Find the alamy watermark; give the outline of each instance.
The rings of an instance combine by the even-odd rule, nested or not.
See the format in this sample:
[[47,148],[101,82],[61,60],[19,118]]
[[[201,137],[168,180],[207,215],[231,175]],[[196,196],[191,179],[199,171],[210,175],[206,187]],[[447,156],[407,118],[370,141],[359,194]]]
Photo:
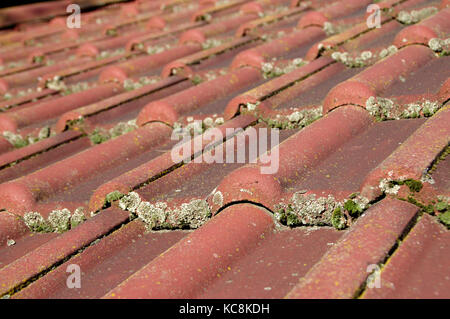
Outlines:
[[370,14],[369,15],[366,20],[366,25],[367,23],[368,28],[372,29],[373,28],[381,28],[381,10],[379,6],[375,4],[370,4],[367,8],[366,12]]
[[72,13],[67,17],[66,21],[66,24],[69,29],[81,28],[81,9],[79,5],[77,4],[71,4],[67,6],[66,11],[68,13]]
[[[258,163],[261,174],[275,174],[279,168],[279,130],[277,129],[250,127],[244,130],[240,128],[225,128],[225,134],[218,128],[210,128],[203,133],[195,130],[193,135],[185,129],[174,129],[171,138],[173,140],[180,141],[172,148],[171,155],[172,161],[175,163],[185,162],[204,163]],[[196,121],[201,126],[201,121]],[[229,137],[224,143],[225,137]],[[196,155],[191,159],[192,154]]]
[[81,270],[79,265],[75,264],[71,264],[66,268],[66,272],[70,274],[66,280],[66,284],[69,289],[80,288],[81,288]]

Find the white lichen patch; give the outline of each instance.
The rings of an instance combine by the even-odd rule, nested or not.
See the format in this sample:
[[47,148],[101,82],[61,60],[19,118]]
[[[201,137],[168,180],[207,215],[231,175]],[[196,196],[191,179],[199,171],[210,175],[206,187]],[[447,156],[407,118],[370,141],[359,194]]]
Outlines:
[[68,95],[85,91],[93,87],[87,82],[79,82],[77,83],[69,86],[65,86],[65,89],[61,91],[61,95],[65,96]]
[[48,218],[48,222],[50,226],[54,229],[55,232],[61,233],[69,229],[70,227],[70,223],[71,213],[67,208],[60,210],[55,210],[51,212]]
[[132,213],[132,216],[135,216],[143,222],[148,230],[163,229],[170,229],[185,228],[196,229],[205,223],[211,216],[211,211],[209,206],[205,200],[197,199],[193,199],[188,203],[184,203],[179,206],[172,208],[168,207],[167,203],[162,202],[158,202],[154,204],[141,200],[138,194],[134,192],[132,192],[120,199],[119,207]]
[[84,211],[85,210],[81,207],[80,207],[76,209],[72,215],[70,221],[71,225],[71,229],[76,227],[85,221],[86,219]]
[[381,58],[385,58],[398,52],[398,48],[394,45],[392,45],[388,47],[381,50],[379,54],[380,59]]
[[245,107],[248,111],[252,111],[256,110],[257,106],[261,103],[258,101],[255,103],[253,103],[249,102],[245,104],[244,109]]
[[29,212],[24,215],[24,220],[25,224],[30,230],[35,232],[39,232],[50,229],[49,225],[47,223],[43,217],[38,213],[36,212]]
[[323,27],[323,31],[328,35],[326,36],[330,36],[335,34],[338,33],[338,32],[332,23],[328,22],[325,22]]
[[127,122],[119,122],[113,127],[108,130],[101,128],[97,128],[88,136],[93,144],[100,144],[107,141],[128,133],[138,128],[137,123],[136,125],[136,120],[131,120]]
[[298,68],[309,63],[301,58],[295,58],[291,60],[281,61],[278,67],[272,62],[263,62],[261,65],[261,70],[264,78],[266,79],[278,77],[284,74],[289,73]]
[[99,55],[96,56],[96,60],[101,60],[124,54],[127,51],[123,48],[118,48],[120,49],[112,50],[107,50],[101,51]]
[[46,221],[38,212],[29,212],[25,214],[23,218],[26,225],[31,231],[36,232],[56,232],[61,233],[70,229],[74,228],[86,220],[84,213],[84,209],[82,207],[78,207],[73,214],[66,208],[59,210],[53,210],[49,215],[48,219]]
[[156,46],[148,46],[146,50],[146,53],[149,55],[158,54],[164,52],[166,50],[171,48],[172,47],[168,44],[164,46],[154,45]]
[[261,118],[260,121],[264,122],[269,126],[274,128],[285,129],[296,129],[305,127],[322,117],[323,113],[323,106],[319,106],[314,108],[302,109],[294,112],[289,115],[285,116],[279,116],[275,118],[271,118],[267,119],[265,118]]
[[60,76],[55,76],[51,79],[47,80],[46,85],[46,87],[53,90],[60,91],[67,90],[67,86],[65,84],[62,80]]
[[400,11],[398,14],[396,19],[400,22],[404,24],[414,24],[430,16],[435,14],[439,11],[438,8],[434,7],[427,7],[420,10],[412,10],[411,12],[405,11]]
[[160,81],[160,78],[155,76],[150,77],[146,77],[144,76],[142,77],[141,77],[136,81],[132,79],[128,79],[124,80],[123,85],[124,89],[127,91],[131,91],[142,88],[142,87],[150,84],[154,84]]
[[354,68],[364,67],[374,63],[376,60],[376,54],[374,54],[370,51],[364,51],[362,52],[358,55],[352,55],[348,52],[342,52],[336,51],[331,54],[332,59],[334,59],[334,60],[342,63],[349,67]]
[[134,192],[131,192],[127,195],[122,197],[119,202],[119,207],[124,210],[129,211],[135,214],[137,209],[141,203],[141,199],[138,193]]
[[86,220],[83,208],[79,206],[73,214],[66,208],[59,210],[53,210],[49,215],[48,219],[46,221],[39,213],[35,212],[29,212],[24,215],[23,219],[25,224],[31,231],[36,232],[56,232],[61,233],[73,228],[77,226]]
[[15,240],[11,239],[8,239],[7,242],[7,246],[12,246],[16,244]]
[[338,201],[331,195],[324,197],[318,197],[314,194],[306,194],[303,192],[296,192],[287,204],[283,203],[276,205],[276,211],[274,216],[279,222],[288,226],[332,226],[338,229],[346,228],[370,206],[369,200],[358,193],[351,194],[348,198],[342,201]]
[[450,42],[450,38],[445,39],[433,38],[429,40],[428,45],[432,50],[442,55],[448,55],[450,51],[449,50]]
[[2,133],[3,137],[11,143],[15,148],[19,148],[24,147],[28,145],[33,144],[40,141],[45,139],[51,136],[55,133],[54,132],[52,133],[49,126],[45,126],[39,131],[37,136],[34,136],[30,134],[24,137],[22,137],[22,135],[14,133],[9,131],[5,131]]
[[215,192],[214,193],[212,199],[213,204],[221,207],[223,204],[223,196],[222,192],[218,191],[217,191]]
[[211,38],[212,39],[207,39],[206,41],[202,43],[202,47],[204,50],[220,46],[221,45],[225,42],[224,41],[219,39]]
[[401,119],[425,117],[429,117],[436,113],[440,109],[441,105],[440,103],[426,100],[421,102],[407,104],[406,106],[401,107],[400,105],[396,105],[392,100],[386,98],[376,97],[373,96],[367,99],[365,107],[367,111],[379,121],[388,120],[397,120]]

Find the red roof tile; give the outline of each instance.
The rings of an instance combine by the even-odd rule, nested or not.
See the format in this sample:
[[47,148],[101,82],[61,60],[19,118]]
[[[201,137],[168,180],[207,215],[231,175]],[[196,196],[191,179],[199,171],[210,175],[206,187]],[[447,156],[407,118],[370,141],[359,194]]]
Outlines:
[[[82,0],[82,28],[69,30],[65,21],[67,0],[0,9],[0,146],[0,297],[21,298],[450,298],[449,245],[450,212],[449,151],[449,1],[388,0],[375,3],[381,8],[379,29],[368,26],[370,1],[204,0],[112,1]],[[66,282],[68,265],[80,265],[83,276],[81,289],[68,289]],[[181,126],[202,133],[180,144],[174,136]],[[268,141],[267,154],[251,154],[254,142]],[[277,159],[276,170],[266,175],[268,154]],[[173,152],[180,145],[189,150],[176,159]],[[225,161],[244,150],[241,160]]]

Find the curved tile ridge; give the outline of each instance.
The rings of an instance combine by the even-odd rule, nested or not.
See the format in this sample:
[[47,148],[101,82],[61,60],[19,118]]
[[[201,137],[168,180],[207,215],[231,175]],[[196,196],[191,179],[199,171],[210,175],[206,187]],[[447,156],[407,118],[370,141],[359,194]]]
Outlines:
[[81,119],[85,119],[93,115],[104,112],[128,102],[163,90],[186,80],[186,78],[177,76],[166,78],[153,84],[149,84],[135,90],[121,93],[98,102],[81,107],[65,113],[61,115],[55,127],[56,131],[61,132],[67,129],[70,122]]
[[109,141],[95,146],[75,155],[55,163],[42,169],[9,182],[0,185],[0,207],[17,214],[22,215],[27,212],[32,211],[39,200],[61,191],[91,177],[102,170],[125,160],[131,156],[135,156],[156,145],[167,139],[170,135],[171,129],[165,125],[160,123],[154,123],[140,128]]
[[434,38],[439,38],[444,39],[448,37],[450,33],[450,8],[445,8],[440,11],[434,15],[426,19],[415,25],[410,26],[404,29],[398,33],[393,42],[393,44],[399,47],[416,44],[421,44],[427,46],[429,45],[429,41]]
[[[194,298],[202,293],[203,289],[223,274],[231,269],[233,262],[255,248],[258,243],[272,234],[275,228],[275,223],[270,213],[264,209],[250,204],[237,204],[224,209],[220,214],[209,221],[200,228],[187,236],[104,296],[104,298]],[[183,263],[178,262],[183,259]]]
[[400,146],[376,168],[367,177],[362,185],[361,194],[370,199],[374,199],[381,195],[382,191],[379,186],[381,179],[397,180],[402,179],[409,179],[420,180],[441,152],[450,143],[450,128],[448,124],[450,120],[450,105],[440,110],[420,127]]
[[233,68],[238,68],[246,65],[255,67],[261,69],[263,63],[271,61],[271,59],[287,53],[296,49],[299,47],[308,43],[315,39],[321,38],[325,35],[324,31],[318,27],[310,27],[305,30],[299,31],[295,31],[283,37],[244,51],[238,54],[234,59],[231,66]]
[[323,8],[316,11],[312,11],[303,16],[300,20],[298,24],[298,28],[302,29],[311,26],[318,26],[323,27],[325,22],[341,17],[345,16],[367,7],[372,1],[370,0],[348,0],[341,2],[335,2]]
[[[231,93],[262,79],[262,74],[254,68],[247,67],[235,70],[227,74],[221,76],[211,81],[203,82],[198,85],[169,96],[165,98],[148,104],[142,109],[137,118],[137,125],[143,125],[151,121],[165,121],[169,120],[169,125],[174,125],[173,120],[177,120],[178,116],[206,105]],[[174,115],[168,118],[165,112],[169,112]]]
[[[289,195],[283,188],[283,184],[301,174],[309,168],[315,166],[336,150],[340,146],[369,127],[373,121],[367,111],[355,106],[347,106],[330,113],[321,119],[311,124],[272,149],[269,154],[260,157],[257,165],[248,165],[234,171],[225,177],[217,188],[223,195],[223,205],[238,201],[250,201],[259,203],[271,209],[284,197]],[[278,157],[277,167],[270,167],[260,159],[273,156]],[[221,207],[211,201],[212,213],[216,213]]]
[[118,81],[122,83],[129,78],[144,72],[147,72],[158,67],[161,67],[165,64],[171,61],[184,56],[200,51],[203,47],[198,44],[187,44],[178,46],[160,53],[152,54],[154,55],[139,57],[107,68],[99,75],[99,82]]
[[175,159],[172,152],[167,152],[160,156],[125,173],[102,185],[95,191],[90,200],[89,205],[89,209],[93,211],[99,210],[103,207],[107,195],[112,192],[118,191],[125,195],[131,190],[136,189],[153,179],[158,177],[167,172],[190,160],[192,156],[196,155],[196,152],[203,151],[206,146],[210,146],[214,144],[223,142],[223,138],[227,139],[231,137],[239,131],[239,129],[243,129],[255,122],[255,118],[247,115],[237,117],[216,128],[220,130],[221,134],[213,134],[205,133],[196,137],[180,146],[181,149],[185,149],[184,146],[188,145],[188,154],[182,154],[186,157]]
[[243,24],[239,27],[236,33],[236,37],[241,37],[252,34],[256,33],[259,28],[263,27],[272,23],[275,23],[279,21],[293,17],[293,16],[301,14],[306,11],[310,6],[306,3],[301,3],[300,7],[291,8],[285,12],[277,14],[266,16],[262,18],[253,20]]
[[359,296],[360,289],[364,288],[369,275],[375,268],[371,267],[384,262],[389,253],[396,243],[408,229],[417,215],[419,209],[413,205],[402,201],[386,198],[366,211],[349,230],[300,281],[299,283],[286,297],[292,299],[302,299],[317,298],[321,299],[352,298]]
[[73,131],[68,131],[45,139],[38,142],[22,148],[0,155],[0,170],[12,164],[13,163],[17,163],[26,159],[32,156],[40,153],[55,147],[62,144],[67,143],[76,139],[82,136],[82,133]]
[[395,83],[400,81],[400,77],[404,77],[408,78],[414,71],[436,58],[433,51],[427,47],[416,45],[411,45],[400,50],[395,54],[377,63],[353,77],[337,85],[329,92],[324,101],[324,113],[328,113],[334,109],[344,105],[357,105],[365,108],[366,102],[370,97],[377,97],[385,90]]
[[310,63],[300,67],[286,74],[265,83],[247,92],[237,96],[230,101],[224,111],[224,118],[228,119],[232,118],[239,113],[241,105],[245,105],[249,103],[255,104],[263,101],[267,98],[274,95],[282,90],[292,86],[298,82],[319,71],[325,68],[335,62],[330,58],[322,57]]
[[0,269],[0,296],[7,294],[11,295],[31,282],[42,273],[48,271],[52,266],[57,265],[77,252],[87,246],[95,240],[109,233],[128,220],[129,220],[129,213],[116,209],[110,209],[91,218],[74,229],[64,233],[44,244],[20,258]]
[[95,87],[82,92],[79,92],[64,96],[58,97],[48,101],[44,101],[28,108],[24,108],[16,111],[0,114],[0,132],[5,131],[15,132],[19,129],[29,125],[41,122],[55,117],[67,111],[86,105],[102,100],[123,92],[123,87],[113,83],[108,84]]
[[247,36],[245,37],[241,37],[213,48],[207,49],[182,58],[169,63],[163,68],[162,75],[163,77],[167,77],[176,74],[190,75],[194,73],[190,66],[197,65],[210,58],[215,56],[220,55],[226,52],[251,43],[259,40],[259,38],[251,36]]

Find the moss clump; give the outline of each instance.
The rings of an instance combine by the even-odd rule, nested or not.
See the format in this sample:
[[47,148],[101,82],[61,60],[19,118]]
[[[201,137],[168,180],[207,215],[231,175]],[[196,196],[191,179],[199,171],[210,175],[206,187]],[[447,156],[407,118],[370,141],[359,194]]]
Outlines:
[[292,204],[291,206],[290,204],[283,208],[280,208],[278,212],[275,215],[276,219],[281,223],[286,225],[290,227],[293,227],[301,224],[297,216],[293,211]]
[[197,85],[203,82],[203,78],[201,76],[197,75],[195,75],[191,80],[194,85]]
[[425,205],[418,201],[412,196],[408,196],[407,201],[412,204],[418,206],[422,211],[427,213],[429,214],[433,214],[435,209],[435,208],[432,204],[426,205]]
[[435,206],[435,209],[440,212],[444,212],[448,210],[449,210],[449,206],[447,202],[443,201],[438,201]]
[[358,217],[363,211],[362,207],[360,206],[352,200],[350,199],[346,201],[344,205],[344,209],[349,213],[351,217]]
[[89,136],[90,141],[94,144],[100,144],[108,140],[109,140],[110,137],[109,136],[105,130],[96,128]]
[[439,214],[438,219],[439,217],[440,222],[444,224],[449,230],[450,228],[450,210],[448,210],[444,213]]
[[119,191],[115,190],[117,191],[109,192],[111,193],[107,194],[105,199],[106,203],[111,203],[115,201],[120,200],[126,194],[123,194]]
[[409,188],[411,192],[419,192],[423,187],[423,186],[422,182],[416,180],[410,179],[408,179],[404,181],[404,184]]
[[347,226],[345,215],[343,213],[341,209],[341,207],[338,207],[333,211],[331,219],[332,226],[338,230],[341,230],[346,228]]

